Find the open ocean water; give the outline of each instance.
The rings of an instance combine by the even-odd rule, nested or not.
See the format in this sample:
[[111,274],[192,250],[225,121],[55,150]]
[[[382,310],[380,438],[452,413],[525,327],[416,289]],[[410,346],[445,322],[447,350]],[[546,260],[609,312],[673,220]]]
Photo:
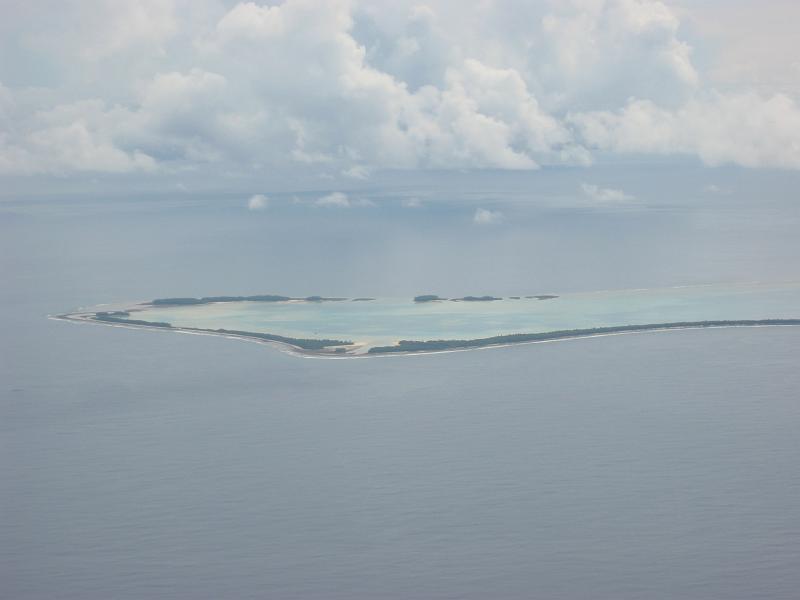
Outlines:
[[[513,294],[521,279],[553,292],[765,279],[798,280],[797,209],[791,203],[728,206],[715,212],[680,205],[619,212],[520,211],[515,223],[479,232],[452,206],[410,216],[401,211],[333,213],[275,203],[265,215],[244,212],[240,198],[204,202],[44,201],[6,203],[0,212],[0,521],[0,597],[9,599],[202,598],[355,599],[392,598],[794,599],[800,589],[800,328],[671,331],[438,355],[343,361],[301,359],[264,346],[224,339],[56,322],[44,316],[80,306],[161,296],[260,293],[348,295]],[[452,249],[467,234],[472,244]]]

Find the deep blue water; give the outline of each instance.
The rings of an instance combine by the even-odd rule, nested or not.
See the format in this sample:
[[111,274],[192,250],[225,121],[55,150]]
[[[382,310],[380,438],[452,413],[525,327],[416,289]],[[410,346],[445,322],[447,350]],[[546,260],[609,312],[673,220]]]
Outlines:
[[290,206],[255,215],[224,199],[170,204],[139,200],[76,203],[58,200],[6,205],[0,216],[0,332],[0,598],[252,598],[329,599],[406,598],[477,598],[709,599],[796,598],[800,583],[800,407],[799,328],[675,331],[439,355],[344,361],[301,359],[262,346],[223,339],[55,322],[45,314],[99,302],[174,295],[269,293],[349,295],[509,293],[524,276],[553,291],[658,285],[734,280],[735,274],[795,278],[800,247],[793,204],[711,209],[678,207],[615,213],[533,210],[501,228],[475,231],[455,208],[431,209],[420,217],[399,211],[303,214]]

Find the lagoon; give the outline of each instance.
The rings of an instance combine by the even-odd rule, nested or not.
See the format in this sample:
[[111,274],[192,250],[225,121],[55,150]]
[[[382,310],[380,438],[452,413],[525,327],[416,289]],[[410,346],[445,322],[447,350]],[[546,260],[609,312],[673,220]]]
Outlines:
[[[787,325],[800,315],[800,283],[750,283],[679,286],[665,288],[601,291],[560,295],[548,294],[524,295],[481,301],[466,301],[461,298],[419,302],[409,298],[378,298],[369,300],[319,297],[274,301],[240,301],[233,297],[214,297],[203,299],[160,300],[122,307],[126,312],[124,318],[113,318],[112,324],[128,323],[140,326],[150,323],[162,327],[166,324],[177,329],[210,333],[269,335],[292,340],[304,340],[306,348],[316,350],[314,341],[323,340],[326,347],[342,346],[341,352],[352,354],[383,352],[403,341],[428,342],[435,340],[475,341],[513,335],[576,331],[572,337],[594,333],[612,333],[609,328],[640,326],[655,329],[660,325],[678,326],[739,325],[760,325],[765,320],[784,320]],[[83,317],[107,319],[104,311],[77,313]],[[497,342],[481,342],[472,346],[492,345]],[[285,296],[263,296],[267,298],[289,298]]]

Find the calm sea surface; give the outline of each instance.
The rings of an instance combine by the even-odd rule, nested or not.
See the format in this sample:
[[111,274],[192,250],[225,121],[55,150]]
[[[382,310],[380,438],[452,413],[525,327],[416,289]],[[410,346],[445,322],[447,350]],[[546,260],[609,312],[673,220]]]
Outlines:
[[[766,275],[781,280],[797,279],[796,209],[791,206],[727,209],[712,216],[683,207],[637,213],[565,215],[544,211],[503,229],[470,234],[483,253],[447,251],[424,262],[415,251],[424,240],[452,240],[473,230],[458,212],[432,211],[423,217],[317,213],[310,220],[278,207],[268,215],[251,215],[226,199],[194,205],[137,202],[11,204],[0,213],[0,534],[0,597],[9,599],[200,598],[356,599],[393,598],[794,599],[800,589],[800,328],[675,331],[438,355],[345,361],[301,359],[264,346],[225,339],[55,322],[44,315],[79,306],[161,296],[262,293],[410,296],[420,293],[510,295],[526,277],[534,291],[600,290],[601,270],[621,288],[707,283],[713,271],[723,282]],[[565,245],[543,244],[537,234],[557,230]],[[292,246],[300,222],[309,244]],[[639,253],[620,249],[619,244],[643,243]],[[555,250],[550,261],[537,259],[547,246]],[[431,227],[431,235],[418,237],[417,227]]]

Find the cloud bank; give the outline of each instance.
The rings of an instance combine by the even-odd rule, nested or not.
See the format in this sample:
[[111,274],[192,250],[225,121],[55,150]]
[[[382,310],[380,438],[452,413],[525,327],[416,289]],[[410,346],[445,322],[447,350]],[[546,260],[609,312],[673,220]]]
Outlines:
[[685,38],[679,11],[657,0],[570,0],[562,2],[361,2],[353,0],[288,0],[274,4],[204,0],[145,0],[132,4],[93,0],[66,4],[57,19],[42,1],[6,7],[0,33],[0,53],[11,58],[0,65],[0,175],[70,175],[76,173],[140,173],[147,176],[211,170],[225,177],[292,167],[366,180],[374,169],[536,169],[543,165],[588,165],[603,155],[692,156],[706,164],[800,169],[800,108],[790,94],[749,89],[744,81],[737,89],[715,90],[693,59],[698,41]]

